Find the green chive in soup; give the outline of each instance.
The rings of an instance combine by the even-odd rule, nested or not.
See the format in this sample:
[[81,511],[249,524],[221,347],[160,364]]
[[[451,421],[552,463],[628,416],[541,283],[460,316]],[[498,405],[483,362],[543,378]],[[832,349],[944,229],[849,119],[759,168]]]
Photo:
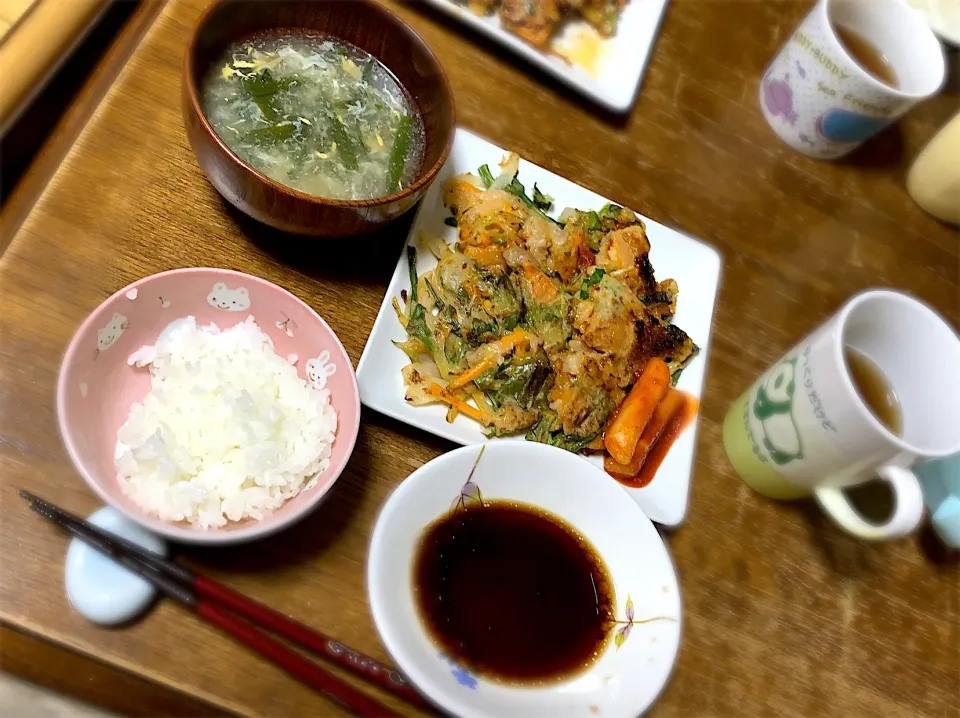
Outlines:
[[245,162],[272,179],[294,189],[321,197],[349,200],[373,199],[399,191],[416,179],[422,157],[424,129],[414,103],[389,70],[371,55],[351,44],[330,37],[286,34],[261,36],[231,45],[211,70],[201,89],[204,114],[222,140]]

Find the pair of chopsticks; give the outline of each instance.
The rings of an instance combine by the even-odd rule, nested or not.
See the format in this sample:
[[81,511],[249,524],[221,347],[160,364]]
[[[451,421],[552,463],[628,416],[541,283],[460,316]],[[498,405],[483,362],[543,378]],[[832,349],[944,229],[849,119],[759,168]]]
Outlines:
[[24,490],[20,490],[20,496],[29,501],[32,509],[154,585],[159,591],[199,614],[202,618],[225,631],[334,702],[351,711],[354,715],[376,717],[401,715],[366,695],[257,628],[257,624],[347,669],[417,707],[433,712],[432,706],[394,669],[360,653],[213,580],[195,573],[173,561],[165,559],[135,544],[102,529]]

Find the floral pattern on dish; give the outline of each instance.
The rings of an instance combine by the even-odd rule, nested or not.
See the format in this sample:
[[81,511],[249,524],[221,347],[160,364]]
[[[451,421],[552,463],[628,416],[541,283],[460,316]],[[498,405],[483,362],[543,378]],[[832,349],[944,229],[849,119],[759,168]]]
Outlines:
[[479,680],[465,668],[459,665],[453,658],[446,654],[441,652],[438,656],[450,665],[451,669],[451,674],[459,684],[471,690],[476,690]]
[[629,636],[634,625],[643,624],[661,620],[674,621],[675,619],[661,616],[638,620],[635,619],[635,610],[632,598],[628,593],[625,609],[625,619],[615,619],[612,627],[619,626],[614,637],[614,642],[617,650],[621,647]]
[[484,452],[486,445],[482,445],[473,466],[459,494],[451,504],[450,511],[454,511],[464,510],[471,507],[483,507],[483,503],[482,494],[479,486],[472,481],[476,469],[479,464]]

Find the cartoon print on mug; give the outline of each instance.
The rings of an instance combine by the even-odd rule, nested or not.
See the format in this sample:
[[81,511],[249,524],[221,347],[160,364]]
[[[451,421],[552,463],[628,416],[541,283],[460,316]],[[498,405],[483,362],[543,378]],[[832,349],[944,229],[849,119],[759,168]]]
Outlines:
[[816,121],[817,134],[831,142],[841,143],[862,142],[876,134],[892,123],[893,119],[886,117],[879,117],[861,114],[841,108],[830,108],[818,117]]
[[798,117],[793,108],[793,92],[789,83],[790,73],[786,73],[782,79],[770,79],[770,75],[764,80],[763,87],[764,102],[768,111],[775,117],[781,117],[791,125],[795,125]]
[[[760,98],[761,108],[766,118],[780,136],[792,147],[815,156],[827,156],[822,145],[828,145],[817,131],[817,118],[826,109],[824,105],[834,106],[842,101],[843,94],[837,85],[841,81],[835,70],[839,65],[827,52],[828,45],[822,37],[807,36],[801,33],[799,38],[795,37],[772,63],[765,74],[760,87]],[[820,61],[811,62],[809,53],[821,48]],[[803,44],[808,44],[809,49],[804,49]]]
[[759,385],[750,407],[754,417],[759,423],[763,444],[774,463],[781,466],[803,458],[803,452],[800,433],[793,415],[793,407],[796,385],[795,376],[797,360],[797,355],[780,362],[769,374],[765,381]]
[[323,389],[326,385],[327,378],[336,372],[336,365],[330,361],[330,354],[327,350],[323,350],[317,357],[308,360],[305,367],[308,382],[314,389]]

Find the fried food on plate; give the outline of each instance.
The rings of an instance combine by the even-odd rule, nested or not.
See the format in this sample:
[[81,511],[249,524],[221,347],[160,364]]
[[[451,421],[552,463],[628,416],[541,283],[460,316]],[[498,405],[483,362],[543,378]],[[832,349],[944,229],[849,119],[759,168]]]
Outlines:
[[699,348],[682,329],[672,324],[679,288],[672,278],[657,282],[649,257],[650,246],[643,223],[631,210],[609,204],[597,211],[565,209],[556,220],[548,214],[554,201],[535,185],[529,194],[517,178],[519,157],[513,153],[504,158],[496,178],[485,164],[478,173],[451,178],[444,187],[444,203],[452,215],[446,222],[457,226],[457,241],[451,245],[438,238],[422,235],[418,245],[436,256],[437,266],[419,274],[415,247],[408,247],[411,290],[393,304],[409,338],[399,345],[412,362],[402,371],[408,403],[448,405],[448,421],[461,413],[482,424],[490,437],[525,432],[526,438],[574,451],[607,449],[617,464],[630,464],[648,424],[658,416],[656,409]]

